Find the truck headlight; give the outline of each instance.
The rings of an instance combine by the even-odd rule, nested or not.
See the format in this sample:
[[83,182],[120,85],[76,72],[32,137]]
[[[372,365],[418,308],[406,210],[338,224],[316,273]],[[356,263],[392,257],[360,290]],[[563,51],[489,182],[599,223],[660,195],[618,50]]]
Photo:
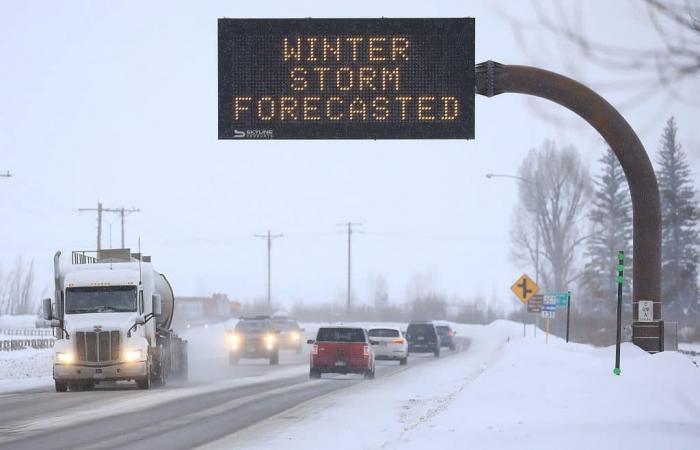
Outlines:
[[58,363],[65,364],[72,364],[74,361],[74,356],[72,352],[57,352],[56,355],[56,360]]
[[291,332],[291,337],[292,341],[297,342],[300,340],[300,333],[296,331],[292,331],[294,332]]
[[140,350],[127,350],[124,354],[124,360],[127,362],[132,362],[139,361],[143,359],[143,352]]
[[265,341],[266,347],[269,351],[273,349],[276,342],[276,338],[274,334],[269,334],[265,336]]
[[228,341],[231,348],[231,349],[235,350],[239,347],[240,341],[240,337],[236,334],[230,334],[228,337]]

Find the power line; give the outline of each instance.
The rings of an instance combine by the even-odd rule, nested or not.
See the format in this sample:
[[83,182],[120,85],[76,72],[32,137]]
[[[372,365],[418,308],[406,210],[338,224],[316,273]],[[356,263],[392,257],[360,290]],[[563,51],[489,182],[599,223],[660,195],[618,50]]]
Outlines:
[[336,226],[347,226],[347,301],[346,308],[348,313],[351,309],[351,270],[352,266],[351,262],[352,250],[352,235],[355,231],[353,230],[353,226],[359,227],[363,225],[360,223],[346,222],[348,223],[340,223]]
[[276,238],[280,238],[285,236],[282,234],[272,235],[269,229],[266,235],[254,235],[258,238],[262,238],[267,240],[267,302],[268,308],[271,308],[271,256],[272,240]]
[[97,249],[99,252],[102,248],[102,233],[103,213],[106,212],[118,213],[120,215],[121,227],[121,248],[125,248],[125,217],[130,213],[137,212],[141,212],[141,210],[136,208],[104,208],[101,202],[98,201],[97,208],[79,208],[78,212],[97,212]]

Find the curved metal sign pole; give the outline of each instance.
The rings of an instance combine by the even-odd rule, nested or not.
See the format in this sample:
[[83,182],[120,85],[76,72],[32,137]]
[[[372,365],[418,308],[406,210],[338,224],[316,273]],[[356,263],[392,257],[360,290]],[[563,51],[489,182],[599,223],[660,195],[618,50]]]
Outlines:
[[[659,194],[657,180],[647,153],[635,132],[618,111],[603,98],[585,85],[556,73],[528,66],[505,65],[490,61],[476,65],[476,93],[489,97],[504,93],[520,93],[544,98],[559,104],[576,113],[597,130],[614,152],[620,162],[627,179],[631,194],[633,215],[633,342],[644,350],[651,352],[663,351],[663,323],[661,318],[661,222]],[[639,301],[653,301],[653,316],[651,322],[639,322]]]

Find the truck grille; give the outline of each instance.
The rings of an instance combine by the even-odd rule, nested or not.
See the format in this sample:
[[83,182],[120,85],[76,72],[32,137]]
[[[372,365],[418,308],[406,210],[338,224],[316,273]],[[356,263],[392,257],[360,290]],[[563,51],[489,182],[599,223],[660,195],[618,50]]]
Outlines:
[[118,360],[120,355],[120,335],[119,331],[100,331],[96,332],[75,332],[77,359],[78,361],[89,362],[105,362]]

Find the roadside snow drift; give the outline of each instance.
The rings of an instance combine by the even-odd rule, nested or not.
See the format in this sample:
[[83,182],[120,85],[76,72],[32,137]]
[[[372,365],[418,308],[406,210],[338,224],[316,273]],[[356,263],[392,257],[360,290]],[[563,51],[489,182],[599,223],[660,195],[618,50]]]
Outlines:
[[700,448],[700,371],[685,356],[671,352],[651,356],[631,344],[624,344],[622,350],[622,376],[613,376],[615,347],[598,348],[577,344],[567,344],[551,336],[547,346],[542,340],[522,337],[520,324],[498,321],[488,326],[457,326],[459,333],[472,341],[470,347],[464,352],[380,379],[363,383],[300,406],[249,429],[212,444],[208,448],[241,448],[263,450],[323,449],[417,449],[441,448],[502,449],[646,449],[671,448],[675,450]]

